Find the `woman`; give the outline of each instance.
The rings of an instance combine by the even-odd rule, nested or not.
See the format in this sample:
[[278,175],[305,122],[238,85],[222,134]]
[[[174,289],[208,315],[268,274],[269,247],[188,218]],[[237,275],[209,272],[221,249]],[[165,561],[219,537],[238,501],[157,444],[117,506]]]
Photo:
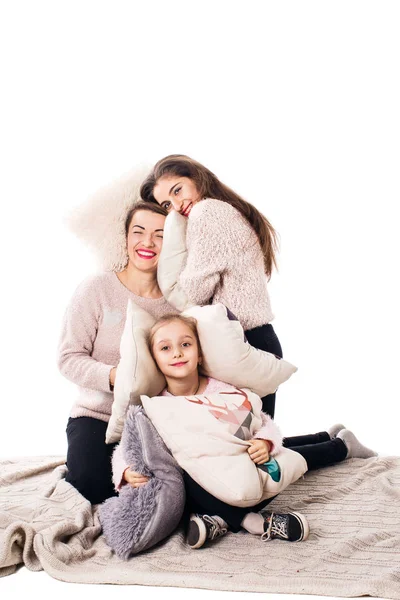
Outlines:
[[[240,320],[249,343],[255,347],[282,357],[281,346],[270,322],[273,318],[267,286],[267,281],[276,265],[276,233],[267,219],[254,207],[225,185],[208,169],[196,161],[184,155],[170,155],[158,162],[142,185],[140,191],[142,199],[151,203],[157,203],[168,211],[176,210],[189,219],[187,231],[188,258],[184,269],[179,276],[179,283],[191,302],[201,305],[221,302]],[[263,398],[263,410],[273,418],[275,411],[275,393]]]
[[157,319],[170,311],[176,312],[162,296],[156,279],[157,265],[161,249],[166,211],[158,205],[140,202],[133,207],[128,214],[125,222],[127,265],[121,272],[107,272],[87,278],[77,289],[65,314],[59,349],[59,367],[63,375],[78,386],[78,397],[72,408],[67,427],[68,448],[67,457],[68,473],[66,479],[72,485],[93,504],[98,504],[115,494],[112,483],[111,457],[115,444],[106,445],[105,435],[112,408],[114,383],[119,359],[119,345],[125,322],[127,302],[130,298]]

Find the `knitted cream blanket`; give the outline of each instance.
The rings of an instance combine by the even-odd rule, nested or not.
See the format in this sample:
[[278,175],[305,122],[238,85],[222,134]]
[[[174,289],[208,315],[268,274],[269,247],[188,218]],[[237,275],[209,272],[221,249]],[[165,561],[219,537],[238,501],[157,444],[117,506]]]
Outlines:
[[311,532],[308,540],[299,544],[281,541],[261,542],[259,538],[246,533],[230,534],[197,551],[190,550],[185,544],[182,529],[154,549],[124,562],[118,559],[107,546],[102,535],[96,510],[71,486],[64,480],[65,469],[62,456],[12,459],[0,461],[0,576],[11,575],[22,562],[32,571],[44,570],[53,577],[68,582],[133,584],[188,587],[238,591],[327,595],[350,597],[367,595],[400,600],[400,458],[392,457],[350,460],[332,467],[310,473],[292,485],[268,506],[275,509],[291,509],[303,512],[309,520]]

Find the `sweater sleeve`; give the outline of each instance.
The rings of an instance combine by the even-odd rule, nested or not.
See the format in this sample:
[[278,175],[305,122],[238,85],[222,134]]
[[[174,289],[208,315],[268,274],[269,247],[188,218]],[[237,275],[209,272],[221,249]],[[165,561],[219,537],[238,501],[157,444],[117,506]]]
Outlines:
[[[218,200],[208,199],[199,202],[192,210],[189,219],[187,234],[187,261],[179,277],[179,284],[193,304],[203,305],[209,303],[229,264],[229,256],[232,251],[232,245],[230,244],[229,225],[220,213],[227,209],[218,205],[226,204]],[[227,208],[234,210],[231,206]]]
[[282,447],[282,436],[280,431],[278,427],[268,414],[261,412],[262,425],[260,429],[254,434],[254,439],[263,439],[268,441],[272,444],[271,453],[270,451],[271,456],[276,455]]
[[126,482],[123,478],[124,471],[130,466],[126,462],[123,457],[122,448],[121,444],[118,444],[115,448],[113,452],[112,459],[112,480],[114,485],[115,491],[119,491]]
[[91,355],[98,328],[100,308],[100,303],[97,297],[92,280],[86,280],[77,289],[65,313],[60,339],[58,357],[58,366],[62,374],[68,379],[79,386],[110,393],[109,373],[115,365],[109,365],[93,359]]

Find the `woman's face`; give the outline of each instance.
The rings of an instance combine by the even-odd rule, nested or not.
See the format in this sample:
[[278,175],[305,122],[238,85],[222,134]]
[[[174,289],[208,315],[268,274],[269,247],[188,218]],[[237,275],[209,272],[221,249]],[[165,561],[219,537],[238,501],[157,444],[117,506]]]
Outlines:
[[177,379],[183,379],[191,375],[198,370],[199,358],[199,350],[196,338],[192,330],[186,323],[178,320],[174,320],[160,327],[155,334],[153,340],[152,350],[154,358],[161,372],[167,377]]
[[163,231],[165,220],[165,216],[145,210],[139,210],[133,216],[129,225],[127,239],[127,249],[130,263],[140,271],[151,272],[157,270],[157,265],[162,246],[163,236]]
[[159,179],[154,187],[153,192],[154,197],[158,203],[168,211],[175,210],[184,216],[188,217],[193,206],[201,200],[200,195],[194,182],[189,177],[177,177],[168,175]]

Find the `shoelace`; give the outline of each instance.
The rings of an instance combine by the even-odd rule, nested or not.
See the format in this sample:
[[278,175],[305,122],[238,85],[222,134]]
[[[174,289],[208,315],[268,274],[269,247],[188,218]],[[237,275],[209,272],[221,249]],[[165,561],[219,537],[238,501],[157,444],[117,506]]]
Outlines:
[[287,529],[284,521],[280,519],[276,521],[274,518],[276,514],[272,512],[269,520],[269,524],[267,530],[261,536],[261,541],[268,541],[277,536],[282,537],[280,538],[288,539]]
[[202,517],[205,522],[210,526],[208,534],[209,539],[213,540],[217,537],[223,535],[227,533],[227,529],[225,521],[221,518],[217,516],[211,517],[208,515],[203,515]]

